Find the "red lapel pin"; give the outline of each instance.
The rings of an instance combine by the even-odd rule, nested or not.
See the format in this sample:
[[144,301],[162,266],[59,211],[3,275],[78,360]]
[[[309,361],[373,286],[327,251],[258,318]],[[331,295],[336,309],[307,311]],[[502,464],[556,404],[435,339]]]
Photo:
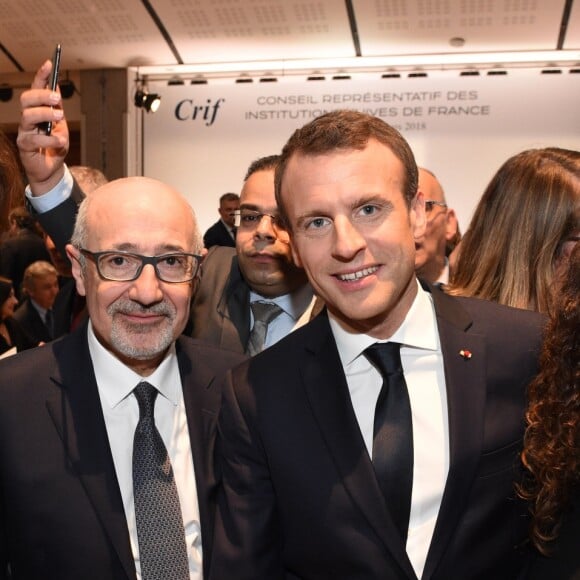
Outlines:
[[472,358],[472,353],[471,351],[466,349],[463,349],[459,351],[459,355],[465,360],[468,360]]

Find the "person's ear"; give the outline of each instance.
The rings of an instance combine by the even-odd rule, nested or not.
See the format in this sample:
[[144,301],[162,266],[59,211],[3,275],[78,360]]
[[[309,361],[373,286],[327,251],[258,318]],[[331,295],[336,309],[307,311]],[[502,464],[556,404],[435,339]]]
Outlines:
[[75,281],[77,291],[79,295],[86,296],[86,291],[84,273],[80,260],[81,256],[80,250],[71,244],[66,244],[66,250],[67,256],[71,263],[72,269],[72,274]]
[[419,190],[411,203],[410,214],[412,230],[413,230],[413,236],[416,243],[418,243],[424,238],[426,227],[426,216],[424,198],[424,194]]
[[454,210],[448,208],[446,218],[446,240],[449,241],[453,239],[456,235],[458,230],[458,220]]

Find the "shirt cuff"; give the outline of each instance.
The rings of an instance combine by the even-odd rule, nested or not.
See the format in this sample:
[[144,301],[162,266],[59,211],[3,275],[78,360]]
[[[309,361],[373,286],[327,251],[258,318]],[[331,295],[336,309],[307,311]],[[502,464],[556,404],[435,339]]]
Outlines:
[[33,196],[29,184],[25,189],[25,195],[34,210],[39,214],[48,212],[67,200],[71,194],[73,186],[73,177],[65,163],[64,168],[64,176],[54,188],[45,193],[40,196]]

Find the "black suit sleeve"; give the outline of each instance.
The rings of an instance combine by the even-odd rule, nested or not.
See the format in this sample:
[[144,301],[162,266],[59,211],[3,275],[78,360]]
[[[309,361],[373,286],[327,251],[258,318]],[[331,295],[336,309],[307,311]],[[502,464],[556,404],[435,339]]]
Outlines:
[[[219,491],[213,554],[210,569],[210,580],[221,580],[234,577],[238,580],[282,580],[286,578],[281,558],[281,541],[275,495],[264,451],[259,441],[259,436],[246,421],[242,407],[246,405],[237,398],[246,396],[235,391],[230,374],[225,384],[219,421],[218,452],[226,484],[222,485]],[[234,515],[243,514],[242,518]]]
[[66,258],[65,246],[69,243],[73,232],[79,205],[85,196],[75,180],[73,186],[70,197],[65,201],[48,212],[38,213],[32,209],[30,204],[27,204],[29,210],[35,215],[45,232],[51,237],[54,242],[56,247],[61,255]]

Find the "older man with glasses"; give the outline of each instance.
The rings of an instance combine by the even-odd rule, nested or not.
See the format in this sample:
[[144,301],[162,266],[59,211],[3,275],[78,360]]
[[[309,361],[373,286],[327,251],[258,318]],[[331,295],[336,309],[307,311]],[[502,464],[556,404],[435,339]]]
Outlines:
[[427,221],[424,236],[416,242],[416,249],[415,268],[418,277],[431,283],[446,284],[449,280],[449,267],[448,256],[460,238],[458,221],[454,210],[448,207],[442,186],[434,174],[427,169],[419,168],[419,190],[424,194]]
[[171,187],[149,178],[135,177],[113,181],[88,196],[80,207],[71,243],[66,246],[78,292],[86,298],[89,320],[61,340],[3,362],[0,377],[0,408],[2,435],[0,444],[3,529],[0,539],[0,567],[10,566],[13,579],[52,578],[66,579],[91,578],[160,580],[164,579],[199,580],[207,576],[213,526],[213,504],[216,482],[213,470],[214,427],[219,403],[219,374],[244,358],[181,336],[189,317],[190,304],[198,277],[202,242],[195,216],[189,203]]

